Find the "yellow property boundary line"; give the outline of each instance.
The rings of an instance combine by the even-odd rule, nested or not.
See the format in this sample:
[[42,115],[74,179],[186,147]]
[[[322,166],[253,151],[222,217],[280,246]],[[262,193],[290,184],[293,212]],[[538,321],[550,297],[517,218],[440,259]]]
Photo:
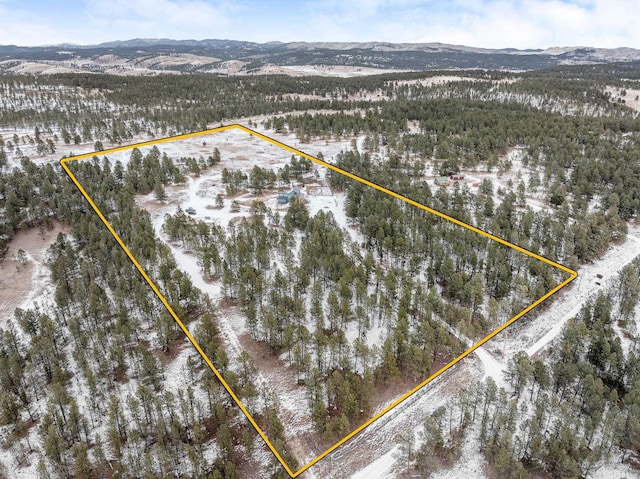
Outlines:
[[[139,143],[60,159],[61,165],[126,254],[190,341],[256,430],[291,477],[297,476],[325,457],[437,377],[474,351],[576,278],[578,272],[507,241],[417,202],[326,162],[311,156],[301,151],[239,124],[233,124],[212,129]],[[233,129],[238,129],[332,170],[451,222],[502,244],[568,273],[570,277],[561,283],[481,340],[374,416],[297,471],[292,471],[258,425],[191,334],[121,239],[75,176],[71,172],[67,163],[74,161],[111,153],[219,132]]]

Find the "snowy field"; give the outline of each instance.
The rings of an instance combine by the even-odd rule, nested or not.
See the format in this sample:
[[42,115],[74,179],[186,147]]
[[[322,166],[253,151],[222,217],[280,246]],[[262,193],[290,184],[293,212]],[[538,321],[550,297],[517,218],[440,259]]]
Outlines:
[[[418,430],[421,420],[447,401],[459,389],[482,378],[491,377],[500,385],[504,385],[503,371],[510,357],[521,350],[533,357],[541,357],[561,333],[567,321],[574,316],[587,301],[608,288],[620,270],[640,254],[640,227],[630,226],[626,242],[612,246],[602,258],[580,268],[578,279],[556,295],[551,304],[534,318],[524,317],[515,325],[420,391],[305,473],[308,478],[336,477],[341,478],[396,477],[398,472],[397,433],[408,428]],[[247,174],[254,165],[277,170],[289,162],[291,153],[239,130],[231,130],[180,141],[158,144],[159,150],[175,160],[183,156],[206,157],[217,147],[221,151],[222,163],[197,177],[190,176],[186,185],[167,187],[167,199],[161,203],[151,195],[137,197],[138,205],[150,211],[156,234],[170,246],[180,269],[189,275],[194,284],[216,302],[221,298],[220,282],[204,281],[195,256],[175,245],[169,244],[162,230],[165,213],[175,213],[177,208],[195,208],[195,218],[224,225],[249,214],[249,205],[256,195],[244,193],[234,197],[240,204],[240,212],[231,212],[229,198],[221,209],[214,207],[215,195],[225,193],[221,178],[221,168],[240,169]],[[6,297],[1,304],[5,315],[17,306],[27,308],[37,304],[45,308],[51,296],[43,254],[55,237],[52,233],[41,239],[34,230],[29,237],[17,238],[10,246],[10,252],[1,267],[6,271],[0,280],[0,288]],[[289,379],[265,370],[259,378],[278,394],[282,407],[282,417],[289,438],[311,432],[312,424],[297,405],[306,400],[304,387],[292,388]],[[349,223],[344,212],[344,196],[327,191],[324,168],[318,168],[317,184],[307,188],[304,197],[312,215],[321,210],[331,211],[339,225],[345,229],[354,241],[362,242],[361,236]],[[472,192],[477,191],[473,184],[487,177],[492,179],[495,188],[514,191],[520,179],[528,185],[531,172],[522,165],[522,151],[514,148],[507,157],[513,165],[511,170],[502,174],[479,171],[469,172],[463,182]],[[327,161],[332,162],[338,153],[351,148],[351,140],[302,143],[292,134],[277,134],[257,126],[256,130],[314,156],[321,152]],[[483,460],[472,440],[468,440],[463,449],[462,459],[450,470],[438,473],[435,477],[445,479],[484,477]],[[240,339],[247,332],[243,317],[237,309],[230,308],[219,315],[220,327],[231,358],[237,357],[243,349]],[[93,144],[65,145],[59,143],[55,155],[37,155],[33,145],[26,143],[19,148],[36,163],[56,162],[59,157],[93,151]],[[184,383],[186,358],[193,352],[184,350],[164,370],[168,383],[179,388]],[[597,479],[634,477],[628,466],[612,465],[597,469],[592,476]],[[527,194],[527,204],[535,211],[547,208],[542,191]],[[267,192],[260,197],[267,207],[284,215],[286,206],[278,205],[274,192]],[[14,136],[32,135],[33,131],[4,129],[0,133],[5,140]],[[30,467],[16,469],[17,478],[35,477],[35,464]],[[315,452],[300,447],[295,451],[300,458],[313,459]],[[129,161],[130,150],[109,155],[112,160]],[[18,282],[30,290],[11,293],[9,286]],[[0,459],[9,465],[10,450],[0,450]],[[24,258],[17,259],[19,245],[27,244]],[[9,153],[9,165],[19,167],[19,160]],[[150,139],[141,135],[135,142]],[[428,163],[426,173],[433,174]],[[357,141],[360,148],[363,140],[361,136]],[[150,147],[141,148],[143,155]],[[262,120],[255,116],[251,122]],[[280,185],[283,190],[291,185]],[[511,178],[513,186],[506,184]],[[375,342],[375,332],[370,337]]]

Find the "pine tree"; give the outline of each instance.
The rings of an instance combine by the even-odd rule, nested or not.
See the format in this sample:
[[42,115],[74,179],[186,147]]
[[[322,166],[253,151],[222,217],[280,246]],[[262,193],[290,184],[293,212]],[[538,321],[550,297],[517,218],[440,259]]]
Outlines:
[[162,201],[164,201],[167,197],[165,189],[162,183],[158,180],[156,180],[153,190],[154,196],[157,200]]

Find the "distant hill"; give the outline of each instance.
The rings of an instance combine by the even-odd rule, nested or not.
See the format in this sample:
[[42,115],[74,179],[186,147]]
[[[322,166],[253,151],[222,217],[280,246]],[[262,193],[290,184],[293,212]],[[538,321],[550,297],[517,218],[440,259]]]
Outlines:
[[205,40],[134,39],[91,45],[78,45],[66,44],[40,47],[0,46],[0,72],[18,73],[91,72],[122,74],[151,74],[163,72],[186,73],[206,73],[222,75],[271,73],[298,74],[316,74],[342,76],[371,74],[383,71],[400,70],[467,69],[473,68],[519,70],[533,70],[562,65],[593,64],[640,61],[640,50],[629,48],[608,49],[584,47],[551,48],[544,50],[488,49],[438,43],[417,44],[378,42],[355,43],[325,42],[257,43],[241,41],[209,39]]

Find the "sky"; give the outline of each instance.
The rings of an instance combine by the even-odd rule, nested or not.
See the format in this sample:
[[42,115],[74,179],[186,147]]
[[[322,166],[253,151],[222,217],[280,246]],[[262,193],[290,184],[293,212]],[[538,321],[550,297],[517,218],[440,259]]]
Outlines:
[[27,46],[65,43],[90,44],[136,38],[209,39],[227,39],[260,42],[278,41],[287,42],[295,41],[427,43],[436,42],[490,48],[544,49],[549,47],[586,46],[607,48],[624,47],[640,48],[640,11],[635,0],[322,0],[317,1],[198,0],[0,0],[0,44],[11,44]]

